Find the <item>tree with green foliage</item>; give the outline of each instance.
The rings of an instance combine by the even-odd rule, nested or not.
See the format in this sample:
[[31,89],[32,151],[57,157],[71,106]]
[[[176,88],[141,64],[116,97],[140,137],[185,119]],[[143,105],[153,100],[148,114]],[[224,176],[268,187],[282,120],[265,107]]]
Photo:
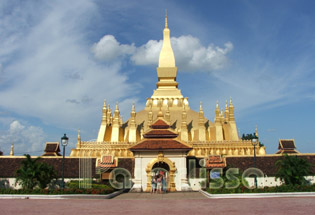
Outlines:
[[39,187],[42,189],[46,188],[50,182],[54,179],[56,179],[57,175],[53,167],[53,166],[50,165],[46,163],[38,163],[38,172],[37,179]]
[[21,167],[17,170],[16,175],[16,184],[20,184],[23,188],[24,189],[30,189],[30,190],[34,189],[37,185],[41,188],[43,189],[56,177],[56,173],[53,167],[50,165],[46,163],[42,163],[38,162],[40,158],[40,157],[34,158],[33,160],[29,154],[25,154],[26,159],[21,162]]
[[[243,140],[251,140],[255,138],[258,138],[255,133],[251,134],[252,133],[248,134],[244,134],[243,132],[242,139]],[[260,147],[264,146],[264,144],[260,142],[259,141],[259,146],[262,146]]]
[[283,158],[275,163],[278,169],[277,168],[276,178],[280,178],[280,180],[284,182],[287,185],[304,185],[308,183],[304,176],[308,176],[312,175],[311,166],[311,164],[306,160],[302,158],[300,158],[296,156],[290,156],[286,154],[285,154]]

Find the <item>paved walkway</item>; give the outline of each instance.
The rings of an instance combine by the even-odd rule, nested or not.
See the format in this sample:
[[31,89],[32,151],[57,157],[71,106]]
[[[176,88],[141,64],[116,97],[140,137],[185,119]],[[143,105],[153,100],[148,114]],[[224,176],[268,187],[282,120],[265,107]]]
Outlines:
[[121,194],[114,198],[112,199],[119,200],[136,200],[145,200],[143,199],[150,200],[155,200],[153,199],[163,200],[178,199],[176,200],[183,199],[207,199],[207,197],[199,192],[173,192],[171,193],[161,194],[153,193],[155,194],[145,193],[125,193]]
[[[256,214],[294,215],[305,214],[314,214],[315,208],[315,197],[291,197],[273,199],[267,198],[257,199],[167,199],[148,199],[144,200],[132,199],[93,199],[0,199],[0,215],[14,215],[18,214],[29,215],[36,215],[40,214],[49,215],[72,215],[91,214],[95,215],[114,214],[135,214],[139,215],[146,214],[170,214],[174,215],[195,214],[222,214],[226,215],[235,214],[249,215]],[[165,194],[165,196],[174,196]]]

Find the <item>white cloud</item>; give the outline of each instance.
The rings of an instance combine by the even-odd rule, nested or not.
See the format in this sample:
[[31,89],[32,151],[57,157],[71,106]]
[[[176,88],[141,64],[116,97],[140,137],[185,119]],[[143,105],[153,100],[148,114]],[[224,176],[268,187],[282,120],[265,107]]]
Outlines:
[[226,65],[227,61],[227,57],[226,56],[229,52],[233,50],[233,44],[230,42],[225,43],[223,48],[211,44],[205,47],[201,44],[198,38],[189,35],[187,36],[181,36],[177,38],[173,37],[171,39],[172,45],[176,58],[176,62],[179,67],[183,70],[192,71],[210,71],[222,69]]
[[131,54],[134,52],[135,48],[134,44],[128,45],[122,45],[117,41],[113,35],[105,35],[104,37],[100,39],[100,41],[94,44],[91,49],[94,54],[96,58],[108,61],[112,60],[118,57],[123,56],[127,54]]
[[39,155],[43,154],[44,148],[44,142],[46,136],[42,128],[34,126],[23,125],[19,121],[15,120],[9,125],[9,129],[0,134],[0,141],[1,149],[7,156],[10,152],[10,148],[12,143],[14,143],[14,147],[15,155],[22,155],[25,153],[29,153],[33,155]]
[[[26,3],[14,6],[19,13],[7,13],[1,17],[1,32],[9,32],[0,37],[0,61],[2,65],[4,74],[1,78],[0,99],[6,102],[1,102],[0,107],[13,113],[17,113],[22,116],[34,117],[39,119],[46,124],[53,125],[63,128],[87,128],[95,125],[100,118],[103,100],[107,99],[108,103],[123,102],[125,98],[137,92],[132,84],[127,83],[127,75],[121,73],[121,66],[120,62],[104,64],[91,58],[90,46],[84,37],[90,20],[98,11],[93,2],[79,1],[68,3],[61,1],[43,3],[37,6],[42,9],[40,13],[36,13],[32,10],[22,10]],[[31,22],[23,28],[18,28],[24,24],[20,17],[27,17],[35,22]],[[131,50],[123,44],[120,48],[127,53]],[[12,44],[12,49],[5,49]],[[115,43],[113,43],[113,50],[115,50]],[[124,53],[119,51],[118,55]]]
[[[210,71],[222,69],[227,65],[227,54],[233,50],[233,44],[230,42],[225,43],[223,48],[211,44],[206,47],[202,45],[198,38],[188,35],[187,36],[173,37],[171,38],[171,42],[175,57],[177,66],[183,71],[195,72],[200,71]],[[110,60],[127,55],[130,56],[131,61],[136,65],[157,65],[163,41],[150,40],[145,44],[139,47],[135,47],[134,44],[128,45],[122,45],[111,35],[105,35],[99,42],[93,45],[92,50],[96,58],[106,60]]]
[[143,45],[136,49],[136,51],[131,57],[132,62],[136,64],[137,65],[157,65],[158,63],[159,56],[162,46],[162,41],[150,40],[144,45]]

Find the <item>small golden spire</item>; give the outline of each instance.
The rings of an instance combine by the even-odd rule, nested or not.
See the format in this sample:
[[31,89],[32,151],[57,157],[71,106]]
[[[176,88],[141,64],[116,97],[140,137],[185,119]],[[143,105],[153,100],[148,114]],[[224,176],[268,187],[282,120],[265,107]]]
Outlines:
[[132,108],[132,112],[135,112],[135,103],[133,101]]
[[226,99],[225,110],[225,120],[228,121],[229,117],[229,112],[228,103]]
[[14,156],[14,143],[11,144],[10,156]]
[[78,133],[77,140],[78,143],[81,142],[80,129],[78,129]]
[[219,101],[217,99],[216,104],[216,109],[219,109]]
[[230,106],[232,106],[233,108],[232,97],[230,97],[230,98]]
[[200,112],[203,112],[202,102],[200,102]]

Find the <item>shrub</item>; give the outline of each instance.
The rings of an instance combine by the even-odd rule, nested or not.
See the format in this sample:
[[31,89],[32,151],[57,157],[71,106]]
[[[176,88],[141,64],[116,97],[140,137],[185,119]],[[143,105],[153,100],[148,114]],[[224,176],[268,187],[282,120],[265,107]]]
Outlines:
[[280,178],[280,180],[285,182],[286,185],[304,185],[308,183],[304,176],[312,175],[311,166],[311,164],[306,160],[302,158],[300,158],[296,156],[288,156],[286,153],[283,158],[283,159],[276,161],[276,165],[278,168],[276,175],[276,178]]

